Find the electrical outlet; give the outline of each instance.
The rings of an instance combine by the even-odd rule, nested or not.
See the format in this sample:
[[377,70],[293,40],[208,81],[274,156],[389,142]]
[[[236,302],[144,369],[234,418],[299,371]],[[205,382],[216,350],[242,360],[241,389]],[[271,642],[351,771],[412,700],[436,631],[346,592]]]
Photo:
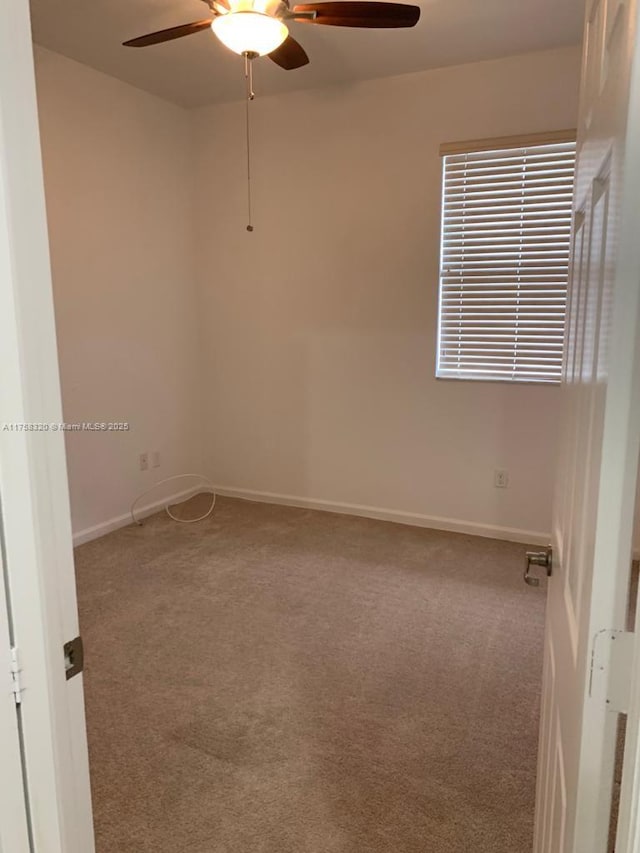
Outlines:
[[145,452],[139,455],[139,465],[140,471],[144,471],[148,470],[149,466],[149,459],[148,454],[149,453]]
[[158,451],[153,451],[152,454],[152,468],[156,468],[160,467],[161,463],[161,459],[160,452]]
[[507,488],[509,484],[509,472],[505,469],[495,469],[494,474],[494,486],[497,488]]

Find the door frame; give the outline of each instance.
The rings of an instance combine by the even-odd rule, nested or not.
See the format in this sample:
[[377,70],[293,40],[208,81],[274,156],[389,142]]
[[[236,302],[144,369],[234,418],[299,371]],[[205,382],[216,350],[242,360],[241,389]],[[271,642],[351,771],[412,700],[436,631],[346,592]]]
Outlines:
[[94,849],[86,733],[81,676],[66,680],[63,645],[78,634],[64,433],[55,431],[4,430],[4,424],[61,424],[62,413],[30,19],[29,2],[0,0],[0,291],[0,494],[2,501],[3,542],[13,644],[17,646],[22,686],[19,720],[22,732],[22,753],[33,853],[91,853]]
[[14,693],[14,683],[12,660],[10,651],[13,645],[10,626],[10,617],[7,596],[7,579],[5,573],[1,547],[0,549],[0,671],[2,675],[0,697],[0,753],[3,757],[2,773],[0,773],[0,851],[11,851],[17,853],[30,853],[29,827],[21,751],[21,735]]
[[[627,715],[620,805],[615,849],[621,853],[640,853],[640,606],[636,606],[634,633],[633,665],[631,679],[629,710]],[[640,326],[640,282],[635,271],[640,269],[640,243],[637,232],[640,207],[640,158],[634,158],[625,169],[625,176],[622,209],[620,242],[616,275],[632,284],[619,290],[624,291],[625,301],[616,305],[614,310]],[[637,44],[632,65],[629,92],[629,110],[625,151],[640,151],[640,45]],[[615,379],[617,365],[622,361],[633,364],[633,384],[640,389],[640,336],[636,336],[635,352],[621,352],[619,347],[612,352],[613,359],[611,369]],[[640,395],[636,395],[636,400],[631,400],[627,416],[628,428],[638,435],[640,422]],[[626,541],[617,543],[617,569],[631,558],[633,543],[631,534]],[[637,496],[637,480],[640,472],[637,466],[635,471],[627,471],[627,493]],[[622,508],[627,515],[627,529],[633,531],[635,502],[632,498],[629,505]],[[640,2],[635,8],[635,24],[633,30],[636,42],[640,39]]]

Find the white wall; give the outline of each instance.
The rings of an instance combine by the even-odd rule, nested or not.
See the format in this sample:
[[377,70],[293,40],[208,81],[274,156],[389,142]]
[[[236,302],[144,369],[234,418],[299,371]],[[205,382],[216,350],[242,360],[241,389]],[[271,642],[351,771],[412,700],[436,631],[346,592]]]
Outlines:
[[[577,47],[320,90],[264,98],[257,67],[253,116],[255,233],[245,232],[243,103],[220,105],[195,112],[195,181],[200,314],[204,348],[205,461],[213,481],[233,489],[389,509],[414,516],[445,518],[467,530],[517,529],[544,535],[549,530],[557,414],[556,388],[434,380],[441,166],[437,147],[446,141],[575,127],[577,114],[580,56]],[[493,488],[493,468],[508,468],[511,486],[504,491]]]
[[[36,67],[65,420],[70,421],[129,421],[132,429],[127,433],[74,433],[66,437],[74,529],[75,533],[127,513],[130,502],[141,490],[163,476],[201,467],[199,436],[195,282],[192,246],[191,130],[188,112],[45,49],[36,48]],[[162,467],[142,474],[137,466],[139,453],[160,450]]]
[[[434,380],[440,186],[439,144],[443,141],[568,127],[576,124],[579,50],[566,49],[309,92],[265,98],[256,68],[257,99],[253,105],[255,233],[245,232],[243,103],[189,112],[39,47],[36,62],[65,414],[67,421],[129,420],[133,429],[127,434],[73,433],[67,441],[75,533],[125,515],[133,496],[160,477],[190,469],[202,470],[227,489],[389,510],[403,518],[488,532],[502,528],[545,535],[549,522],[554,461],[557,393],[554,388]],[[143,474],[138,471],[138,453],[159,449],[163,467]],[[493,468],[509,468],[511,481],[507,491],[493,488]]]

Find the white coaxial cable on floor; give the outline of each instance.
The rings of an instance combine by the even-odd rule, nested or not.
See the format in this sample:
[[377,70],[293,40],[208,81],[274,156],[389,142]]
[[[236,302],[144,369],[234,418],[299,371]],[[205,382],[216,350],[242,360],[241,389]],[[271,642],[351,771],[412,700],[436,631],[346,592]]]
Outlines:
[[[216,501],[216,495],[213,485],[209,479],[201,475],[195,474],[178,474],[158,481],[152,486],[137,496],[131,505],[130,510],[131,517],[134,523],[142,526],[142,520],[136,517],[135,512],[136,507],[141,500],[161,486],[167,483],[177,480],[187,478],[195,479],[199,480],[209,488],[212,499],[211,505],[206,513],[196,518],[190,519],[177,518],[171,511],[169,499],[164,507],[167,514],[172,520],[181,523],[193,523],[204,520],[211,515],[214,509]],[[189,497],[194,497],[199,492],[195,492]]]

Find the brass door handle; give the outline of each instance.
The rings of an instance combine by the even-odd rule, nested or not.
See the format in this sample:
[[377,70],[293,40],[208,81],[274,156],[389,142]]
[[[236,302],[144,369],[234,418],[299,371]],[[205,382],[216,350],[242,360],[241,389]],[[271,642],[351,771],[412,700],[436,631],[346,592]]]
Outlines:
[[531,566],[540,566],[546,569],[546,574],[548,578],[552,573],[552,548],[549,546],[541,551],[528,551],[525,555],[525,561],[524,580],[528,585],[536,587],[540,586],[540,578],[531,575]]

